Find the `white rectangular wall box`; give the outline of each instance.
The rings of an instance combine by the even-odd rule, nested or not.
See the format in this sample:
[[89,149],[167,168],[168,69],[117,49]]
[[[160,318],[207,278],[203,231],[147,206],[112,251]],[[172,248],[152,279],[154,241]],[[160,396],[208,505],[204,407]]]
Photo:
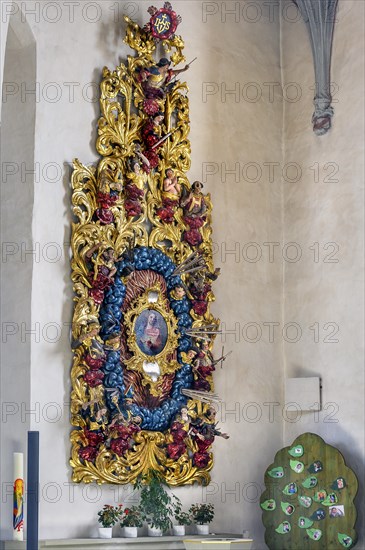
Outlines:
[[288,378],[285,382],[285,406],[287,407],[289,403],[294,403],[298,405],[301,411],[317,411],[321,410],[320,377],[309,377],[307,378]]

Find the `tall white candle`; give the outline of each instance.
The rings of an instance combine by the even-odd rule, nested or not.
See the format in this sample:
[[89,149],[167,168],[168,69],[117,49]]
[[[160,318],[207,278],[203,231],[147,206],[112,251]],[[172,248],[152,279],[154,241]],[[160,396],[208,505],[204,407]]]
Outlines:
[[23,453],[14,453],[13,456],[14,489],[13,498],[13,540],[23,541],[24,507],[24,481],[23,458]]

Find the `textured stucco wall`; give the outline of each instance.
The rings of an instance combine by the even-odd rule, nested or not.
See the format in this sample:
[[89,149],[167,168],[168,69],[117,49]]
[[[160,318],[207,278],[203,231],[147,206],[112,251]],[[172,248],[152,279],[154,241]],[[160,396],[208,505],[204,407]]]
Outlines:
[[[314,431],[345,452],[348,464],[360,473],[363,460],[363,382],[360,361],[361,326],[359,277],[362,222],[360,199],[363,166],[359,162],[363,133],[360,114],[363,94],[357,36],[362,36],[362,2],[343,1],[335,37],[333,76],[340,87],[333,131],[328,137],[315,138],[310,127],[313,73],[310,48],[303,22],[289,23],[291,12],[280,22],[277,2],[206,2],[179,0],[173,6],[184,19],[179,30],[185,39],[187,60],[199,56],[186,75],[190,88],[192,163],[190,178],[204,181],[206,192],[211,192],[214,206],[213,235],[216,265],[223,269],[216,285],[214,311],[229,333],[216,343],[216,356],[223,345],[233,353],[216,374],[216,390],[225,398],[219,416],[222,429],[232,436],[228,441],[218,440],[215,445],[215,466],[209,488],[182,488],[176,491],[185,503],[206,499],[216,504],[215,530],[238,532],[247,528],[255,536],[255,548],[264,548],[261,515],[257,505],[265,469],[278,449],[305,430]],[[22,2],[37,44],[37,78],[38,82],[35,157],[42,174],[35,182],[33,238],[39,252],[33,266],[32,325],[39,324],[40,338],[31,342],[31,396],[38,415],[31,417],[32,428],[41,430],[41,538],[90,536],[94,531],[97,510],[106,502],[126,502],[130,495],[129,488],[74,486],[70,484],[68,419],[70,353],[68,327],[72,316],[72,289],[69,277],[68,243],[70,238],[70,162],[75,156],[87,164],[95,161],[95,126],[99,111],[97,102],[90,99],[103,66],[113,67],[131,51],[123,44],[123,11],[141,23],[151,2],[98,2],[99,13],[82,0],[70,17],[70,8],[59,2],[61,17],[56,23],[56,11],[42,12],[42,2]],[[308,414],[296,423],[283,413],[283,376],[303,376],[320,375],[323,380],[323,403],[338,403],[337,423],[324,422],[331,409],[321,412],[318,423]],[[304,333],[300,341],[291,345],[281,336],[284,324],[297,321]],[[323,344],[325,322],[338,322],[340,344]],[[323,263],[325,243],[339,243],[338,264]],[[325,183],[325,162],[339,164],[339,183]],[[286,260],[295,251],[285,245],[293,240],[303,249],[303,260],[294,264]],[[301,101],[291,102],[297,86],[285,87],[282,98],[282,84],[295,83],[303,88]],[[319,242],[321,262],[315,263],[309,246]],[[297,183],[289,183],[297,176],[289,162],[302,166],[303,176]],[[314,344],[312,325],[319,322],[321,343]],[[320,163],[320,182],[315,182],[311,166]]]
[[364,440],[363,267],[364,207],[363,194],[364,170],[364,2],[340,0],[334,36],[332,59],[332,79],[335,92],[333,128],[329,134],[318,138],[310,130],[314,78],[310,45],[303,22],[293,23],[283,20],[282,33],[283,71],[285,83],[295,82],[303,92],[300,101],[286,104],[284,123],[284,163],[296,163],[301,167],[302,177],[296,184],[284,183],[284,241],[298,243],[303,254],[299,262],[285,263],[284,280],[284,321],[298,323],[303,331],[297,343],[284,342],[285,376],[290,377],[320,376],[322,380],[322,410],[317,416],[314,412],[303,413],[302,418],[292,415],[292,422],[284,422],[285,444],[289,444],[300,433],[307,431],[316,433],[343,452],[347,463],[358,475],[360,488],[357,501],[359,514],[358,529],[360,535],[359,548],[364,548]]

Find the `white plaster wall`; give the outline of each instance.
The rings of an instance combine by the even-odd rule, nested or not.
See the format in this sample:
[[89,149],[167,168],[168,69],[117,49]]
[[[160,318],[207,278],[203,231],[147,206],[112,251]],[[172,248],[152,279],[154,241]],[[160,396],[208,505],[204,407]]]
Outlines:
[[[284,263],[284,322],[296,322],[301,326],[302,336],[297,343],[284,343],[285,375],[289,377],[319,376],[322,380],[322,411],[316,416],[312,413],[304,413],[302,418],[292,417],[297,422],[284,422],[285,444],[290,444],[295,437],[304,431],[315,432],[343,452],[347,463],[358,475],[360,487],[357,501],[359,514],[358,531],[360,535],[359,548],[364,548],[364,415],[363,250],[364,210],[363,193],[364,169],[364,2],[340,0],[334,36],[332,67],[332,80],[335,84],[333,129],[327,136],[317,137],[310,130],[314,78],[309,41],[303,23],[293,23],[283,20],[282,32],[283,72],[286,83],[295,82],[304,92],[299,102],[286,104],[284,133],[285,161],[297,163],[302,168],[302,179],[294,184],[284,183],[284,241],[298,243],[302,251],[302,259],[295,263]],[[338,250],[332,258],[338,263],[328,263],[333,247],[323,248],[332,241]],[[329,322],[336,323],[339,332],[331,337],[335,342],[326,342],[336,325],[324,327]],[[315,262],[313,243],[319,243],[319,257]]]
[[[263,474],[268,460],[282,443],[280,414],[270,419],[268,403],[281,401],[280,342],[270,343],[263,322],[280,321],[281,265],[265,260],[265,242],[281,240],[281,181],[278,173],[271,184],[264,163],[281,162],[280,142],[282,113],[280,89],[276,88],[277,95],[271,102],[265,82],[280,82],[278,20],[270,21],[268,7],[263,8],[256,23],[248,23],[249,18],[255,19],[253,12],[248,13],[243,10],[246,3],[241,2],[239,14],[225,15],[224,7],[235,7],[234,3],[213,3],[218,13],[207,17],[207,24],[197,21],[196,33],[203,31],[203,45],[193,47],[191,56],[198,55],[199,59],[192,67],[191,89],[192,153],[192,177],[203,180],[206,190],[212,192],[214,210],[213,236],[216,265],[221,267],[222,274],[216,285],[216,302],[213,309],[222,322],[222,328],[230,332],[224,339],[217,338],[215,349],[218,356],[224,344],[225,352],[232,350],[232,354],[215,374],[216,389],[224,399],[220,415],[222,429],[231,435],[228,441],[218,440],[215,446],[215,468],[212,475],[212,483],[202,495],[216,504],[217,512],[213,527],[218,532],[241,532],[244,528],[254,534],[257,548],[262,547],[263,531],[257,500],[263,487]],[[262,330],[255,344],[256,330]],[[202,88],[206,93],[199,102]],[[257,255],[257,261],[249,262]]]
[[[261,261],[251,263],[242,257],[224,256],[224,247],[253,241],[260,243],[280,238],[280,179],[269,185],[264,175],[255,183],[247,181],[240,175],[223,179],[220,163],[254,163],[260,167],[265,162],[280,162],[281,102],[269,100],[268,90],[252,102],[243,95],[237,98],[228,95],[225,103],[220,93],[226,83],[228,89],[238,82],[240,90],[248,82],[254,82],[253,93],[263,88],[262,82],[280,80],[279,61],[278,19],[272,23],[264,9],[256,23],[249,23],[241,13],[223,18],[219,10],[203,23],[202,2],[179,2],[173,5],[184,21],[180,29],[187,43],[187,58],[199,57],[187,75],[190,86],[193,160],[191,178],[202,178],[203,163],[216,163],[217,175],[207,177],[206,190],[211,192],[215,206],[214,225],[217,252],[216,263],[222,266],[222,277],[216,286],[217,300],[215,309],[229,330],[239,324],[240,336],[227,335],[225,349],[234,351],[223,369],[217,373],[217,389],[235,414],[222,414],[222,428],[232,436],[228,442],[218,441],[215,447],[216,465],[212,475],[212,485],[207,488],[185,488],[176,491],[186,503],[207,498],[216,504],[215,529],[239,531],[243,528],[250,529],[258,541],[263,537],[257,502],[262,488],[263,471],[276,449],[281,446],[281,422],[279,417],[272,422],[263,403],[281,400],[280,346],[269,342],[265,334],[255,345],[242,337],[242,329],[247,324],[280,319],[281,266]],[[32,429],[40,429],[41,449],[41,465],[40,538],[89,536],[96,524],[96,512],[105,502],[126,501],[130,491],[123,487],[115,497],[115,487],[70,486],[68,405],[70,389],[69,376],[71,357],[67,327],[72,315],[72,291],[69,275],[68,243],[70,232],[70,171],[67,164],[76,156],[86,164],[97,160],[94,148],[98,105],[87,100],[85,94],[92,91],[89,82],[98,81],[103,65],[112,67],[130,51],[122,43],[122,7],[119,16],[119,22],[115,21],[115,2],[100,2],[101,19],[94,23],[89,22],[97,13],[91,9],[82,15],[83,2],[75,9],[74,22],[70,22],[69,12],[60,2],[61,18],[56,23],[57,11],[30,13],[39,7],[39,2],[26,2],[22,6],[37,41],[38,59],[38,79],[35,160],[41,168],[41,178],[35,185],[33,229],[34,242],[39,243],[39,259],[34,266],[32,302],[32,326],[40,328],[32,343],[32,400],[40,414],[31,418]],[[126,5],[127,12],[141,22],[146,20],[146,1]],[[220,91],[205,101],[202,95],[204,82],[214,82]],[[65,244],[65,254],[57,254]],[[260,38],[266,36],[266,45]]]
[[[364,457],[359,440],[364,437],[362,415],[356,408],[364,403],[358,346],[362,321],[358,308],[361,297],[358,274],[361,263],[358,252],[361,221],[359,194],[362,169],[358,159],[362,130],[357,115],[363,93],[359,58],[353,52],[361,35],[362,2],[345,1],[341,5],[343,19],[336,28],[333,71],[341,85],[332,134],[318,139],[310,132],[312,67],[309,43],[304,25],[282,22],[282,56],[280,65],[278,9],[275,2],[251,4],[251,12],[244,9],[246,2],[239,2],[240,12],[224,15],[224,7],[234,7],[237,3],[207,3],[179,0],[173,6],[184,18],[180,28],[187,45],[186,58],[199,57],[186,75],[190,87],[192,162],[191,179],[202,179],[213,198],[215,261],[223,270],[216,287],[215,313],[230,332],[223,343],[217,340],[216,355],[223,345],[233,353],[216,375],[216,390],[225,398],[220,415],[223,430],[231,433],[230,441],[217,440],[211,486],[204,488],[182,488],[176,491],[186,503],[206,499],[215,503],[217,511],[213,529],[239,532],[243,527],[254,533],[256,548],[264,548],[261,515],[257,503],[265,469],[283,443],[283,425],[286,444],[304,430],[314,431],[345,451],[349,464],[359,471]],[[70,392],[69,375],[71,357],[67,325],[72,319],[72,290],[69,275],[68,243],[70,236],[70,161],[76,156],[85,164],[96,161],[95,142],[98,104],[90,98],[103,66],[113,67],[130,52],[123,42],[122,12],[144,22],[149,1],[119,3],[104,1],[98,3],[100,14],[84,0],[72,12],[62,2],[45,12],[42,3],[30,1],[21,3],[37,43],[38,81],[35,161],[42,174],[35,186],[33,237],[38,246],[38,259],[34,266],[31,325],[38,330],[32,341],[32,372],[31,395],[37,414],[31,418],[32,428],[41,430],[41,538],[90,536],[96,524],[96,512],[105,502],[127,502],[131,491],[124,487],[70,486],[68,401]],[[283,374],[293,376],[319,374],[324,380],[324,403],[339,403],[338,424],[329,424],[322,413],[318,424],[306,415],[301,422],[291,423],[281,413],[283,402]],[[340,324],[340,344],[311,344],[312,332],[307,327],[317,321],[321,325],[332,320]],[[340,243],[339,264],[316,264],[308,259],[312,242],[323,244],[333,241]],[[310,168],[314,163],[337,162],[340,166],[340,184],[315,183]],[[293,264],[281,260],[282,249],[288,241],[297,241],[306,253],[306,260]],[[285,322],[300,322],[305,336],[296,344],[287,344],[280,335]],[[293,103],[281,98],[281,77],[285,83],[296,82],[303,86],[303,100]],[[281,176],[288,161],[303,165],[303,180],[294,185]],[[204,17],[203,5],[213,13]],[[321,170],[321,178],[329,174]]]
[[2,90],[3,77],[4,69],[5,53],[6,47],[7,34],[10,18],[10,13],[6,17],[4,11],[11,12],[11,2],[9,2],[10,5],[5,8],[5,2],[2,2],[0,6],[1,10],[0,27],[0,85]]
[[[12,516],[12,472],[13,452],[23,452],[26,460],[26,439],[30,424],[30,416],[31,342],[31,336],[26,333],[31,323],[31,310],[33,251],[32,229],[34,189],[32,169],[34,165],[34,157],[35,101],[22,102],[20,95],[4,94],[2,103],[1,150],[0,164],[1,168],[1,261],[0,268],[1,290],[0,308],[1,322],[1,368],[0,373],[1,407],[0,442],[1,450],[1,482],[3,510],[2,517],[2,525],[11,526]],[[35,81],[36,63],[36,54],[35,43],[25,23],[20,27],[13,21],[9,28],[4,77],[8,85],[7,90],[18,88],[25,79],[30,83]],[[27,174],[25,168],[30,169]]]

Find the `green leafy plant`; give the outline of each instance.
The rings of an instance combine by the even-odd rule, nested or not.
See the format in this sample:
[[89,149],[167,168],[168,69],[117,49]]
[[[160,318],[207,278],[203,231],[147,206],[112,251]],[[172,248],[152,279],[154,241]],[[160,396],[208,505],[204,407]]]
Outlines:
[[184,525],[186,526],[191,524],[192,523],[192,519],[191,515],[187,512],[186,512],[179,510],[175,510],[175,515],[174,513],[175,521],[176,519],[178,525]]
[[98,512],[98,517],[99,515],[98,521],[104,528],[113,527],[120,519],[123,513],[122,504],[115,507],[111,505],[104,505],[103,509]]
[[201,525],[211,523],[214,517],[214,505],[209,503],[210,504],[205,504],[196,504],[191,506],[189,510],[193,520],[195,523]]
[[143,527],[143,514],[140,506],[133,506],[129,508],[125,508],[122,515],[120,523],[121,527]]
[[142,512],[142,516],[149,526],[155,528],[165,531],[172,527],[172,520],[176,508],[180,502],[176,496],[167,492],[167,486],[158,472],[151,470],[147,474],[138,477],[133,488],[140,491],[140,508]]

